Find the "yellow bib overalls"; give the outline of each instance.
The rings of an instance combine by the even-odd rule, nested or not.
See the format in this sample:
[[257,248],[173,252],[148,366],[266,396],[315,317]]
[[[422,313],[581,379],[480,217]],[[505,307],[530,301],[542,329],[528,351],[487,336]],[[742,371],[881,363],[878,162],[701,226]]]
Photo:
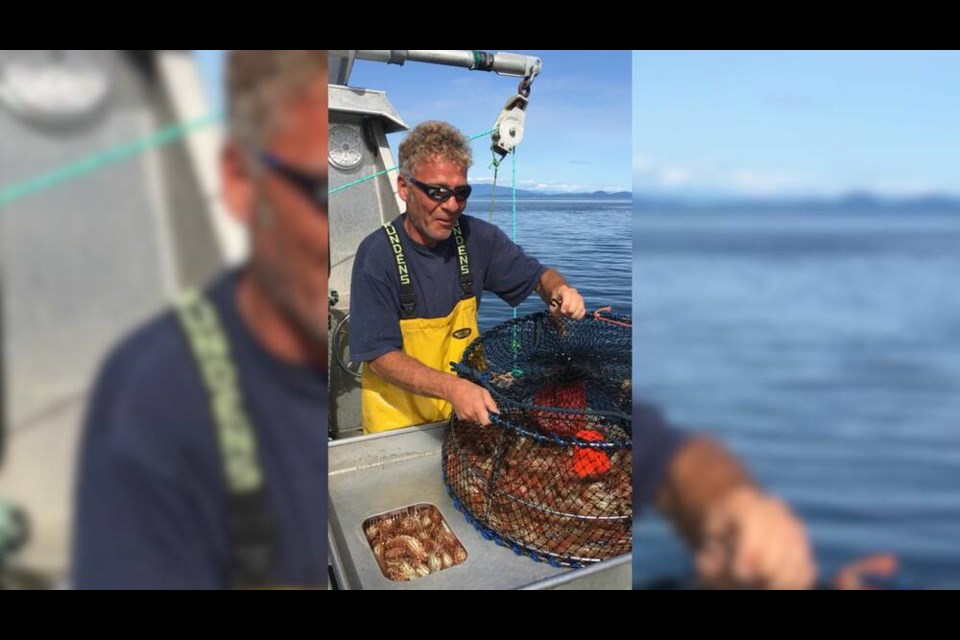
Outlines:
[[[400,323],[404,353],[433,369],[451,374],[450,362],[459,362],[466,348],[479,334],[477,319],[477,300],[473,293],[472,281],[465,241],[458,222],[453,228],[453,237],[456,244],[461,299],[447,316],[438,318],[415,318],[415,300],[414,289],[399,237],[392,223],[387,223],[383,226],[394,254],[400,277],[401,318]],[[444,400],[413,394],[387,382],[375,374],[366,362],[362,367],[361,390],[364,433],[368,434],[448,419],[452,412],[452,405]]]

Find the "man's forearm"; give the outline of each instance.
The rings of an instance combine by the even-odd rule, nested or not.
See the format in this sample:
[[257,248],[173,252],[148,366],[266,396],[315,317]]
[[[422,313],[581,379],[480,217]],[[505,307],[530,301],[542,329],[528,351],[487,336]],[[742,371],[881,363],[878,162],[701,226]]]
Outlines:
[[451,404],[456,415],[462,420],[474,422],[484,425],[491,423],[490,412],[499,413],[498,408],[488,390],[463,378],[432,369],[415,359],[399,351],[391,351],[368,363],[374,373],[394,385],[414,394],[445,400]]
[[459,380],[456,376],[433,369],[400,351],[391,351],[368,363],[375,374],[392,384],[414,394],[451,401],[453,389]]
[[746,469],[731,453],[718,443],[707,438],[699,437],[693,439],[678,452],[671,464],[665,485],[657,495],[657,505],[674,524],[689,543],[694,546],[699,545],[703,521],[709,507],[737,488],[754,485]]

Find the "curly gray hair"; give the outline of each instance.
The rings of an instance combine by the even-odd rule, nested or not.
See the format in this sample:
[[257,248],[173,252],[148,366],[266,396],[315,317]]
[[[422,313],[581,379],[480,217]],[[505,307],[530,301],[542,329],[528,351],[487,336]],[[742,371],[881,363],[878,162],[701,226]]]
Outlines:
[[276,124],[276,108],[277,104],[298,93],[319,76],[326,77],[328,72],[328,58],[326,50],[236,50],[230,52],[227,62],[226,85],[229,123],[228,132],[231,139],[246,150],[262,145]]
[[421,162],[434,158],[441,158],[460,166],[466,171],[472,164],[472,151],[467,137],[459,130],[446,122],[436,121],[427,121],[416,126],[399,146],[400,173],[410,177]]

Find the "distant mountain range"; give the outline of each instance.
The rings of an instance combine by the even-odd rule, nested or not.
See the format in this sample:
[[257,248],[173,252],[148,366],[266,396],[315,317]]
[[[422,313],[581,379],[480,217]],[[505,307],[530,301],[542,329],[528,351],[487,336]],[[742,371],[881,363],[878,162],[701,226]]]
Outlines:
[[[598,191],[578,193],[566,193],[517,189],[517,199],[538,198],[565,199],[632,199],[632,192],[624,191],[614,192]],[[470,198],[489,198],[493,189],[492,185],[484,184],[475,184]],[[494,196],[498,199],[511,197],[512,188],[498,185]]]
[[960,213],[960,198],[936,194],[916,197],[890,198],[864,192],[854,192],[835,198],[749,199],[722,199],[689,201],[681,199],[636,197],[634,201],[634,210],[653,213],[682,212],[719,212],[822,213],[900,213],[907,214],[930,213]]
[[[852,192],[836,198],[809,197],[787,198],[736,198],[728,197],[687,199],[681,198],[636,196],[626,191],[611,192],[599,191],[576,193],[538,191],[517,189],[517,199],[562,199],[633,200],[635,210],[649,213],[704,212],[731,213],[735,212],[804,213],[861,213],[865,214],[888,213],[918,214],[923,213],[960,213],[960,197],[938,194],[932,194],[923,196],[894,198],[881,196],[867,192]],[[474,201],[491,198],[492,185],[479,184],[474,186],[472,197]],[[511,198],[512,188],[498,185],[495,196],[498,201]]]
[[[702,198],[694,199],[636,196],[626,191],[609,192],[601,191],[577,193],[539,191],[517,189],[517,199],[579,199],[616,200],[633,199],[635,210],[653,213],[688,212],[713,212],[722,213],[745,212],[796,213],[863,213],[867,214],[886,213],[960,213],[960,197],[938,194],[913,197],[894,198],[881,196],[867,192],[853,192],[834,198],[801,197],[795,198]],[[490,199],[493,186],[488,184],[476,184],[473,189],[472,199]],[[510,198],[512,191],[510,187],[497,185],[495,197],[498,201]]]

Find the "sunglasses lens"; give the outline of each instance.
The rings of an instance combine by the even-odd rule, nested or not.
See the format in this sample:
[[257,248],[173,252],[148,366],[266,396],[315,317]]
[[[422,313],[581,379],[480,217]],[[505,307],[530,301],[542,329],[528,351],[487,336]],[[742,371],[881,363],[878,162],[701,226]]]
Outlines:
[[466,201],[471,194],[472,188],[470,185],[465,185],[452,190],[441,186],[425,184],[411,177],[410,181],[422,191],[432,200],[440,203],[445,202],[452,196],[460,202]]
[[473,187],[465,186],[454,190],[450,190],[445,188],[437,188],[428,196],[432,199],[439,202],[445,202],[452,196],[461,202],[466,201],[469,197]]

